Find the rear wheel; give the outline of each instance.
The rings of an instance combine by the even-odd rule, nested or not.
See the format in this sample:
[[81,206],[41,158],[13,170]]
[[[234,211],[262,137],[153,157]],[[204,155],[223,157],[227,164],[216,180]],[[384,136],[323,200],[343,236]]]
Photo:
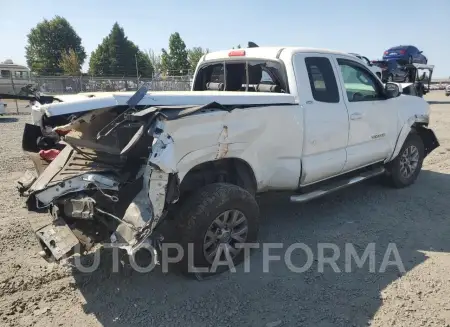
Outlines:
[[424,147],[423,142],[419,135],[411,133],[406,140],[397,157],[387,165],[387,179],[390,185],[396,188],[402,188],[413,184],[417,178],[420,172],[424,158]]
[[232,264],[236,265],[244,260],[244,250],[239,245],[245,243],[251,243],[256,241],[259,228],[259,209],[256,200],[248,191],[235,185],[223,183],[216,183],[205,186],[184,201],[175,219],[179,243],[183,249],[184,254],[179,266],[182,272],[188,274],[195,273],[191,266],[193,264],[195,268],[207,268],[206,275],[218,273],[228,270],[229,265],[214,265],[219,261],[224,262],[227,258],[232,260]]

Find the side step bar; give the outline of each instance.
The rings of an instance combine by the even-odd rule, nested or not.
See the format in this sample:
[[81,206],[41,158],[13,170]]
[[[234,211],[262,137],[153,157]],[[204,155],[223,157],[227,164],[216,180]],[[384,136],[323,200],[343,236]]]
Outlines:
[[296,195],[291,196],[290,201],[293,202],[306,202],[313,199],[317,198],[335,191],[346,187],[363,181],[382,174],[386,171],[384,167],[380,167],[375,169],[361,173],[360,175],[356,176],[327,185],[325,185],[319,189],[307,193]]

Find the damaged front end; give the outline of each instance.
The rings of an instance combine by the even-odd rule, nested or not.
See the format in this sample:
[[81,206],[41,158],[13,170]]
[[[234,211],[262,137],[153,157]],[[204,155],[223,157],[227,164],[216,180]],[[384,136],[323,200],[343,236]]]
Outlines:
[[99,109],[77,116],[65,116],[49,117],[43,116],[41,126],[27,124],[24,131],[23,150],[29,155],[35,166],[37,175],[27,172],[18,182],[18,188],[21,195],[26,197],[27,206],[30,211],[51,213],[46,215],[30,215],[30,223],[42,247],[41,255],[47,260],[56,261],[71,255],[78,246],[87,251],[96,244],[111,242],[133,254],[150,236],[166,214],[168,205],[177,201],[178,178],[173,160],[173,139],[165,132],[164,128],[167,117],[161,107],[142,108],[137,105],[146,91],[139,90],[128,102],[128,106],[119,106]]

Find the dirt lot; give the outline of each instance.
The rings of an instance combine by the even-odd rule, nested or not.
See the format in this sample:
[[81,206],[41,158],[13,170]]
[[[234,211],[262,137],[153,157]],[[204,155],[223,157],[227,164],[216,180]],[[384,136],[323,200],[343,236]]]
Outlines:
[[[9,326],[234,326],[450,326],[450,196],[450,101],[439,91],[427,96],[432,106],[432,125],[442,145],[427,159],[417,183],[408,189],[396,190],[383,187],[372,181],[303,205],[291,205],[286,199],[272,196],[261,199],[262,225],[260,235],[260,242],[285,242],[286,246],[296,242],[305,242],[317,254],[317,242],[336,243],[341,250],[348,241],[362,250],[371,242],[376,242],[376,273],[370,273],[368,264],[349,273],[344,272],[344,259],[337,260],[342,272],[337,274],[329,269],[319,273],[316,261],[306,273],[292,273],[282,261],[270,263],[270,273],[262,273],[262,250],[256,250],[251,259],[252,273],[244,273],[240,266],[237,273],[227,273],[201,282],[188,279],[175,273],[163,274],[159,268],[147,274],[141,274],[124,265],[117,274],[112,272],[111,262],[105,254],[98,270],[90,274],[84,274],[68,266],[47,264],[37,254],[37,245],[28,225],[26,212],[14,189],[14,182],[30,164],[20,150],[22,127],[28,116],[9,116],[0,118],[0,179],[0,325]],[[390,242],[395,242],[406,270],[403,274],[393,267],[381,274],[378,269]],[[301,265],[306,258],[293,254],[293,262]],[[272,253],[284,255],[285,249],[273,249]]]
[[17,114],[26,114],[30,112],[30,108],[28,106],[29,102],[28,101],[18,100],[17,102],[14,100],[7,99],[3,99],[3,102],[7,105],[6,109],[6,113]]

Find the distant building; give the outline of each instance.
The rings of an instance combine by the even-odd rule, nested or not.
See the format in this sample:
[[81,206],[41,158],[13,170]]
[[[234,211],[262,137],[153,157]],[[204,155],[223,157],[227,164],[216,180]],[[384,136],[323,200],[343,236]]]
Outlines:
[[22,88],[27,85],[32,84],[31,79],[31,72],[29,68],[25,66],[16,64],[10,59],[5,60],[5,61],[0,63],[0,93],[7,94],[15,94],[19,93]]

